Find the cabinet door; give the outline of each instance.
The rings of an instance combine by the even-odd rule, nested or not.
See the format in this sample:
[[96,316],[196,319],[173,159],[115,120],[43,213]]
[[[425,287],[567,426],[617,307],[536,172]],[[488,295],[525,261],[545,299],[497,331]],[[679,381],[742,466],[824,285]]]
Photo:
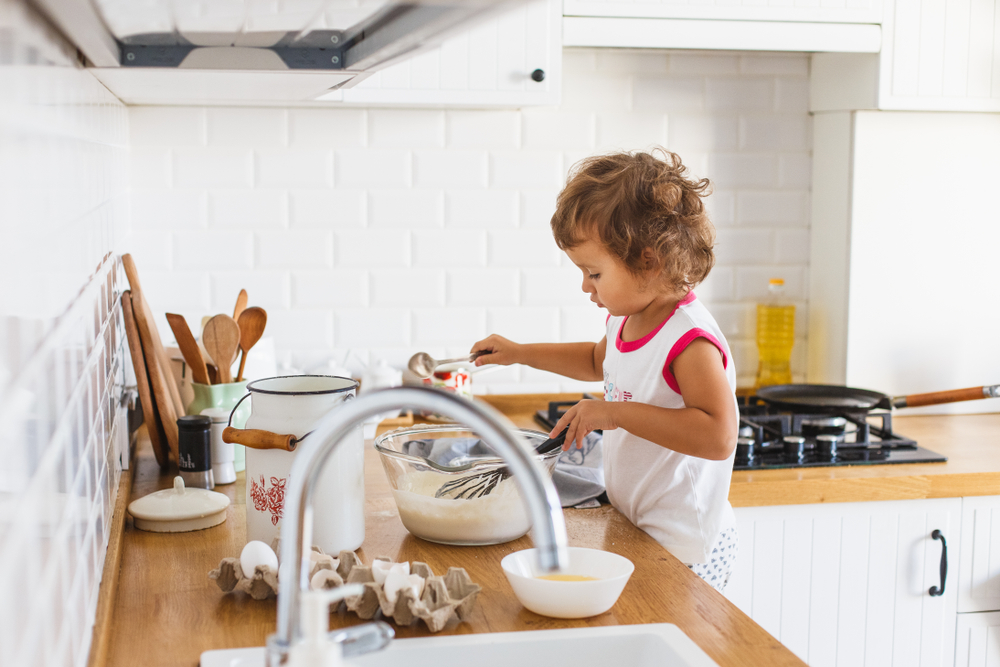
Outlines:
[[[385,105],[512,107],[531,105],[555,105],[559,103],[561,87],[561,3],[557,0],[534,0],[484,22],[468,32],[455,36],[438,47],[379,71],[352,87],[326,95],[324,99],[335,100],[338,92],[343,102],[352,104]],[[541,82],[531,78],[536,69],[544,73]]]
[[962,539],[958,586],[958,612],[1000,611],[1000,496],[964,497],[962,504]]
[[944,499],[748,508],[736,509],[740,536],[740,549],[736,570],[725,595],[812,667],[851,667],[862,665],[925,667],[953,664],[957,591],[954,583],[946,583],[944,596],[929,596],[930,586],[940,586],[941,542],[930,537],[936,528],[949,540],[951,564],[957,564],[960,499]]
[[581,16],[734,20],[858,23],[881,23],[884,0],[828,0],[821,2],[763,2],[755,0],[565,0],[563,12],[567,16]]
[[1000,9],[993,0],[895,0],[887,4],[883,25],[883,44],[880,67],[879,109],[920,110],[1000,111]]
[[1000,664],[1000,612],[976,614],[959,614],[957,623],[955,667],[995,667]]

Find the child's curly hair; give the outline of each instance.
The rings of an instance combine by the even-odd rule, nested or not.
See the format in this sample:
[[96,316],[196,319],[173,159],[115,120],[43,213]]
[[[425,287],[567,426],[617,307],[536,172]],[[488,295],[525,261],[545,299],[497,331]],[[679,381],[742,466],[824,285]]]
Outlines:
[[[679,293],[686,292],[704,280],[714,265],[715,230],[705,211],[702,199],[710,193],[708,179],[693,180],[685,177],[686,169],[678,155],[661,148],[647,152],[623,152],[586,158],[574,165],[566,186],[559,195],[551,225],[557,245],[564,250],[577,246],[596,231],[603,245],[635,275],[650,275],[650,271],[659,273],[664,284]],[[651,264],[643,252],[647,247],[653,250],[657,263]]]

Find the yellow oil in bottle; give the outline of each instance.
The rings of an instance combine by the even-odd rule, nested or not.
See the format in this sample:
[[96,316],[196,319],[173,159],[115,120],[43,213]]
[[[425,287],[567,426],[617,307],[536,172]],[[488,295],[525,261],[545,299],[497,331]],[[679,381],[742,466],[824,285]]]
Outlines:
[[776,277],[769,282],[769,296],[766,302],[757,305],[757,327],[756,338],[759,356],[759,364],[755,388],[772,385],[791,383],[791,355],[794,344],[795,320],[795,306],[784,302],[784,280]]

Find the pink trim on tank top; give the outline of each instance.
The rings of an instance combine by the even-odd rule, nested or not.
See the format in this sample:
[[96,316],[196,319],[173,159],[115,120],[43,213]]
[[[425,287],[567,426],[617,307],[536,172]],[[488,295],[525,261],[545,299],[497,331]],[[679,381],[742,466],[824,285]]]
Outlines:
[[720,341],[710,333],[700,328],[696,328],[688,331],[674,344],[669,353],[662,372],[664,378],[670,388],[679,395],[681,392],[675,377],[670,369],[673,360],[683,352],[692,342],[698,338],[704,338],[718,348],[723,357],[724,368],[728,368],[728,358],[724,349]]
[[618,351],[623,352],[630,352],[640,349],[654,337],[670,319],[676,312],[679,307],[692,303],[697,298],[693,292],[689,292],[682,300],[678,302],[674,308],[666,318],[656,327],[646,335],[641,338],[634,341],[622,341],[622,335],[623,329],[629,317],[624,318],[615,337],[615,344]]

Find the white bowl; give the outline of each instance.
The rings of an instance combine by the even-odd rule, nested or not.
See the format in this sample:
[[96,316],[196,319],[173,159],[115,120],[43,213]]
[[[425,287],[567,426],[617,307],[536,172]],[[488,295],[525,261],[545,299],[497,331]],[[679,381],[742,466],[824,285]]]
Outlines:
[[557,618],[584,618],[607,612],[616,602],[634,570],[634,565],[628,558],[609,552],[590,548],[568,547],[569,565],[558,574],[594,577],[594,581],[555,581],[538,578],[549,573],[539,572],[537,565],[537,549],[528,549],[512,553],[502,559],[501,566],[518,599],[527,609],[541,615]]

